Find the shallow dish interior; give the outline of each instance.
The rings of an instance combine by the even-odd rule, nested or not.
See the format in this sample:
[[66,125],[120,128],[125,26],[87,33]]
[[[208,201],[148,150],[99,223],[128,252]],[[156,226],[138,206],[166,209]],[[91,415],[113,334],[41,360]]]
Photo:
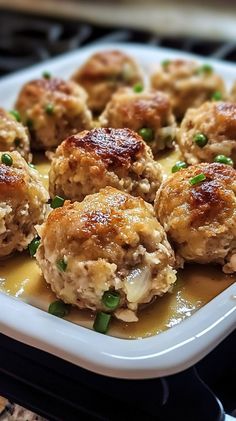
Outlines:
[[[2,333],[58,356],[97,373],[125,378],[145,378],[156,377],[175,373],[184,369],[196,362],[212,349],[232,331],[236,322],[236,291],[235,276],[227,276],[221,272],[220,268],[200,265],[190,265],[180,272],[178,281],[171,294],[168,294],[143,310],[138,323],[129,325],[113,320],[109,335],[104,336],[83,327],[92,327],[93,316],[90,312],[73,311],[69,317],[70,323],[47,314],[48,304],[55,298],[43,280],[34,260],[25,252],[0,262],[0,324]],[[143,67],[145,71],[156,62],[171,58],[192,58],[212,64],[217,72],[223,76],[229,87],[235,78],[235,67],[229,64],[190,55],[181,52],[135,44],[108,44],[90,46],[4,78],[0,82],[0,105],[10,110],[23,83],[33,78],[39,77],[46,69],[55,75],[66,78],[95,51],[114,48],[121,49],[134,57]],[[38,154],[33,160],[47,185],[48,162]],[[159,158],[167,173],[178,158],[178,150]],[[117,336],[121,340],[110,336]]]

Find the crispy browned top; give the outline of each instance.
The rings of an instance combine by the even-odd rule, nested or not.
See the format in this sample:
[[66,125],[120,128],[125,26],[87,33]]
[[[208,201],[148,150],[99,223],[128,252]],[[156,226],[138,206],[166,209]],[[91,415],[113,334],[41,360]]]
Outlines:
[[[161,203],[160,210],[160,218],[170,213],[175,209],[185,204],[185,208],[186,215],[192,226],[199,226],[207,223],[211,223],[215,220],[224,224],[224,219],[228,213],[232,213],[233,209],[233,203],[234,191],[236,191],[236,171],[231,166],[217,163],[203,163],[191,166],[176,173],[165,182],[163,190],[160,196]],[[207,179],[194,185],[190,185],[190,180],[201,173],[206,176]]]
[[85,241],[90,238],[92,242],[100,245],[109,244],[114,248],[114,243],[119,244],[137,243],[137,231],[142,233],[149,232],[152,234],[155,229],[159,229],[159,224],[154,215],[153,208],[140,198],[131,196],[125,193],[111,187],[106,187],[95,194],[87,195],[83,201],[73,203],[66,201],[63,206],[52,211],[49,215],[43,229],[43,236],[51,239],[53,248],[56,240],[63,245],[66,234],[67,241],[75,242],[79,245],[78,241]]
[[113,50],[109,51],[105,51],[99,52],[91,56],[83,66],[82,66],[77,75],[81,80],[85,79],[96,80],[102,79],[110,75],[117,75],[122,72],[124,63],[128,63],[134,67],[136,67],[132,59],[121,51]]
[[29,82],[24,85],[19,96],[19,100],[20,99],[22,95],[27,95],[27,97],[32,97],[32,98],[36,97],[38,98],[39,96],[43,91],[48,92],[54,92],[59,91],[65,94],[71,95],[70,94],[72,93],[72,89],[71,82],[69,81],[67,82],[59,78],[52,78],[48,79],[43,78],[35,80]]
[[66,150],[73,148],[80,148],[85,151],[96,156],[104,162],[107,167],[128,167],[137,157],[141,155],[144,150],[145,145],[141,137],[136,133],[128,129],[97,128],[90,131],[84,131],[76,135],[70,137],[65,141],[63,143],[63,147]]
[[13,191],[20,190],[25,183],[24,184],[24,179],[22,175],[15,169],[4,164],[0,164],[0,197],[2,200],[6,199],[9,194],[12,194]]

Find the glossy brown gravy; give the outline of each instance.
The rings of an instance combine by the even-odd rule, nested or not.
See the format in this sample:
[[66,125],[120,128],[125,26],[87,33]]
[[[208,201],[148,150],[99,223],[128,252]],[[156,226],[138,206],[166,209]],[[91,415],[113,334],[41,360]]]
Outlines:
[[[161,332],[177,324],[194,313],[199,308],[206,304],[222,291],[235,282],[236,276],[228,275],[223,274],[220,268],[207,265],[189,265],[183,270],[179,271],[178,276],[178,280],[175,285],[172,292],[158,299],[152,304],[148,306],[139,313],[139,322],[127,324],[116,320],[112,321],[109,333],[114,336],[125,338],[132,338],[147,337]],[[27,252],[16,254],[3,261],[0,261],[0,291],[16,297],[32,305],[47,311],[50,302],[56,299],[50,288],[44,280],[34,258],[30,258]],[[94,314],[88,311],[81,311],[73,309],[67,319],[86,327],[92,328]],[[43,156],[39,155],[33,160],[42,176],[43,181],[46,187],[48,183],[48,175],[49,164]],[[167,175],[173,165],[179,157],[178,151],[175,151],[170,154],[161,157],[159,160],[163,166]]]

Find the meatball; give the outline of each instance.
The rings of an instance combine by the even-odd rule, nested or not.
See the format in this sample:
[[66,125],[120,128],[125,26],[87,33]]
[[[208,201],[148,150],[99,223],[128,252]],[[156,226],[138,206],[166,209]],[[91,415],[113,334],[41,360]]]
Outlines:
[[58,195],[71,200],[81,201],[88,194],[98,192],[101,188],[109,185],[136,196],[140,196],[148,202],[154,202],[156,192],[159,187],[162,180],[162,172],[160,164],[154,161],[152,152],[139,135],[128,129],[97,128],[90,131],[84,131],[68,138],[57,148],[55,155],[52,161],[49,176],[49,189],[51,197]]
[[86,104],[86,100],[87,96],[84,90],[75,83],[71,81],[64,81],[58,78],[52,78],[48,79],[40,79],[29,82],[24,85],[19,95],[16,103],[16,107],[20,114],[23,122],[28,126],[31,134],[31,145],[34,150],[45,150],[53,148],[57,146],[68,136],[81,130],[90,129],[92,124],[92,116]]
[[186,161],[190,164],[198,163],[202,161],[211,162],[219,155],[224,155],[236,161],[236,103],[218,102],[207,102],[197,109],[189,109],[182,121],[178,135],[178,142],[182,153]]
[[138,82],[142,82],[142,78],[140,70],[138,66],[134,60],[123,52],[114,50],[115,51],[101,51],[91,56],[81,68],[72,76],[73,80],[80,84],[87,92],[89,97],[88,102],[90,109],[96,113],[100,113],[105,107],[107,103],[111,98],[112,94],[121,86],[132,86]]
[[227,165],[216,163],[202,163],[181,170],[173,175],[163,183],[157,195],[155,203],[155,208],[157,216],[164,228],[170,241],[173,245],[180,259],[190,262],[205,263],[218,263],[222,265],[225,272],[232,272],[236,270],[236,170]]
[[141,134],[144,132],[143,137],[150,146],[154,154],[159,150],[172,146],[172,143],[175,137],[176,127],[175,118],[172,113],[169,98],[164,92],[152,92],[144,91],[136,94],[132,88],[122,88],[113,95],[111,100],[107,105],[103,113],[100,117],[100,122],[103,127],[125,128],[129,128]]
[[13,115],[0,108],[0,151],[13,151],[15,150],[19,152],[23,158],[25,158],[27,161],[31,161],[30,146],[29,134],[28,129],[15,119]]
[[115,314],[119,318],[126,321],[137,321],[136,311],[141,304],[149,303],[154,297],[162,295],[169,290],[176,279],[174,264],[174,256],[163,229],[155,217],[153,207],[140,199],[107,186],[98,193],[86,196],[82,202],[65,202],[63,207],[53,210],[49,215],[45,223],[40,228],[41,243],[36,254],[36,258],[46,280],[59,298],[82,309],[88,308],[94,310],[108,310],[103,304],[102,299],[104,292],[114,290],[120,294],[120,302]]
[[21,251],[26,248],[34,237],[36,232],[34,226],[43,222],[46,215],[47,209],[48,194],[41,182],[38,172],[34,169],[30,167],[17,151],[12,152],[7,152],[8,158],[8,165],[4,164],[4,154],[0,151],[0,257],[7,256],[17,250]]
[[186,111],[190,107],[198,107],[204,102],[212,98],[212,97],[216,92],[224,98],[226,94],[224,82],[220,76],[214,73],[213,68],[208,65],[200,65],[196,61],[178,60],[164,61],[159,67],[151,76],[151,86],[155,89],[164,91],[170,95],[172,105],[175,116],[179,119],[183,117]]

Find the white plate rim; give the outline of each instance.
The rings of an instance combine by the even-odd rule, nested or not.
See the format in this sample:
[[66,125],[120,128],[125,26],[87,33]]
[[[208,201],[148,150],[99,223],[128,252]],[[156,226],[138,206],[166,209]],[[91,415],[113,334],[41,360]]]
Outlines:
[[[186,369],[201,359],[222,341],[229,334],[234,330],[236,323],[236,282],[187,319],[166,331],[149,338],[132,340],[115,338],[107,335],[102,335],[93,331],[58,318],[13,297],[0,292],[0,331],[7,336],[52,354],[96,373],[113,377],[132,379],[140,379],[167,376]],[[55,75],[67,77],[72,74],[74,68],[83,62],[93,52],[105,49],[120,49],[132,55],[139,61],[141,57],[145,61],[153,53],[153,63],[169,58],[193,58],[213,65],[219,73],[227,79],[228,86],[233,81],[236,66],[219,60],[211,59],[177,51],[142,44],[120,43],[95,43],[91,45],[36,65],[9,76],[0,79],[0,105],[10,109],[20,87],[26,81],[41,74],[43,70],[49,70]]]

